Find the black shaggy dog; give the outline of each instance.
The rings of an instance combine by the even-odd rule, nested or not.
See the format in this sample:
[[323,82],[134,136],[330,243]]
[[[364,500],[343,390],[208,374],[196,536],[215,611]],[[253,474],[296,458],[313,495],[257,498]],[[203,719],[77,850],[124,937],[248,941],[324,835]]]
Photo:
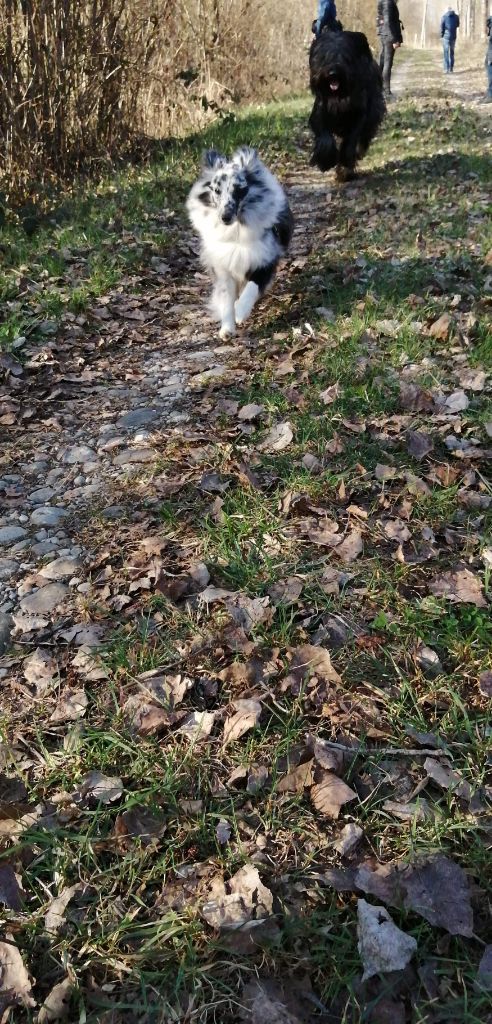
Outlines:
[[[336,166],[339,180],[352,178],[357,160],[364,156],[384,117],[386,109],[383,93],[381,71],[373,57],[366,37],[363,33],[346,31],[336,32],[324,31],[311,45],[309,62],[310,66],[310,87],[316,99],[308,122],[316,138],[311,163],[324,172]],[[340,140],[339,149],[335,137]]]

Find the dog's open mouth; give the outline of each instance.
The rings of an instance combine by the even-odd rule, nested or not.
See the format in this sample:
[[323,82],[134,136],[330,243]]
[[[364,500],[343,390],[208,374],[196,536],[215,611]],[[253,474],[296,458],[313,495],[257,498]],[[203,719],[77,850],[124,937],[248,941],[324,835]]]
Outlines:
[[340,82],[338,78],[334,77],[332,77],[329,81],[329,86],[331,91],[335,92],[339,91],[340,86]]

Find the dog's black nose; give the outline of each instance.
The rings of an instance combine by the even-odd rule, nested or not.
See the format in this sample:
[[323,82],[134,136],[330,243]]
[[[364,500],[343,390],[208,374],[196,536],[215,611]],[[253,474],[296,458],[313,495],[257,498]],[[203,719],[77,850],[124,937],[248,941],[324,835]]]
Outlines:
[[233,218],[233,214],[232,213],[224,212],[222,216],[222,220],[224,224],[228,225],[232,222]]

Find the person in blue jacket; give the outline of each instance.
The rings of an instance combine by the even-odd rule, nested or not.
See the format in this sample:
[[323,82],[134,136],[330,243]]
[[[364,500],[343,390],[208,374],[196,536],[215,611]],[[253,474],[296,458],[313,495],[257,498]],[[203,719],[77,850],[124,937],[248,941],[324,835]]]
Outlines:
[[492,103],[492,15],[487,18],[486,25],[486,29],[488,40],[488,45],[486,53],[485,64],[487,73],[488,85],[487,94],[483,102]]
[[457,32],[460,22],[459,16],[450,5],[441,18],[441,35],[443,42],[443,55],[444,71],[447,73],[452,73],[454,69],[454,55]]
[[318,14],[315,26],[315,32],[317,39],[325,27],[331,30],[339,30],[339,24],[337,21],[337,13],[335,0],[318,0]]

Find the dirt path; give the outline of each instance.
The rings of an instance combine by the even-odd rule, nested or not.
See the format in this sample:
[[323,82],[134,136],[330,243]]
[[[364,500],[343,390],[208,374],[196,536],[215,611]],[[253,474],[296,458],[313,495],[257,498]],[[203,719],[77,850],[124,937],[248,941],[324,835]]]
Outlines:
[[[344,186],[310,168],[306,111],[267,108],[248,130],[286,183],[296,219],[292,252],[250,328],[221,344],[204,308],[210,285],[200,272],[192,234],[172,209],[166,245],[84,312],[41,319],[39,268],[17,270],[17,303],[32,316],[37,333],[0,356],[0,493],[0,673],[5,741],[0,746],[0,848],[4,853],[0,898],[7,906],[7,934],[27,971],[5,1004],[40,1005],[61,988],[87,1024],[232,1024],[287,1019],[295,1024],[427,1020],[488,1021],[489,997],[477,980],[480,960],[491,937],[485,899],[491,678],[490,564],[491,451],[489,170],[490,131],[477,114],[468,77],[443,79],[436,54],[399,55],[387,122],[355,181]],[[356,903],[355,893],[386,904],[403,946],[371,967],[357,943],[357,919],[382,909]],[[57,288],[74,290],[91,253],[69,248]],[[125,242],[143,252],[148,193],[143,189],[139,212]],[[230,150],[238,125],[217,124],[218,143]],[[188,149],[163,174],[190,173]]]
[[[0,641],[5,647],[10,636],[26,645],[53,640],[67,620],[80,620],[91,591],[95,551],[103,542],[117,544],[121,526],[147,518],[147,509],[165,496],[170,467],[159,463],[171,437],[177,449],[200,432],[208,410],[207,388],[246,381],[254,338],[242,333],[233,344],[219,344],[203,307],[209,286],[194,262],[194,240],[189,235],[167,258],[163,276],[154,274],[155,285],[143,298],[124,286],[97,303],[85,317],[69,318],[53,338],[50,321],[41,326],[48,338],[47,343],[23,346],[23,367],[12,357],[6,357],[4,393],[13,420],[0,456],[1,479],[6,509],[0,521],[0,577],[3,589],[0,607]],[[298,170],[291,171],[287,184],[297,220],[290,267],[298,268],[325,235],[330,217],[322,201],[332,183],[307,167],[303,154]],[[437,56],[415,52],[398,59],[393,77],[396,98],[443,95],[453,90],[467,103],[475,103],[475,81],[465,69],[443,80]],[[336,191],[332,201],[339,205],[344,194]],[[289,287],[289,268],[280,289]]]

